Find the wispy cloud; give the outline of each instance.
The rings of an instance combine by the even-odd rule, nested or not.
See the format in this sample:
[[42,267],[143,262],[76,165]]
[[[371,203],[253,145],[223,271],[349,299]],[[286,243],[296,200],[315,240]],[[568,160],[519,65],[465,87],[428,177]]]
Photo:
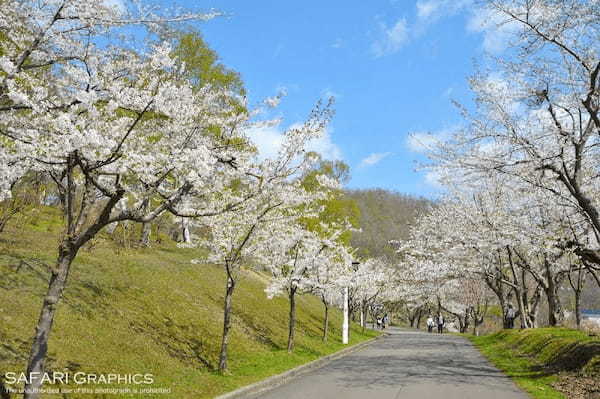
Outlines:
[[498,13],[477,5],[476,0],[416,0],[416,15],[409,20],[403,17],[390,26],[378,20],[378,33],[376,39],[371,46],[371,51],[377,58],[396,53],[408,43],[418,38],[426,33],[432,25],[442,19],[451,17],[464,12],[467,18],[466,31],[483,34],[482,47],[485,51],[498,54],[507,48],[511,36],[519,27],[513,23],[507,23]]
[[127,7],[124,1],[125,0],[101,0],[101,3],[107,7],[109,7],[115,9],[118,13],[123,14],[127,11]]
[[452,133],[456,128],[451,128],[449,129],[444,129],[434,133],[428,132],[414,132],[409,135],[406,141],[407,146],[411,151],[419,153],[425,153],[434,148],[439,144],[447,140],[451,137]]
[[482,46],[485,51],[496,54],[501,53],[509,46],[511,38],[520,28],[518,24],[513,22],[507,22],[505,17],[488,9],[480,8],[475,8],[472,12],[467,24],[467,30],[477,33],[483,34],[483,41]]
[[424,179],[426,184],[434,188],[439,189],[443,188],[442,180],[443,178],[442,174],[437,170],[431,170],[427,172],[426,173]]
[[[254,126],[246,130],[246,134],[256,146],[259,152],[259,157],[262,159],[276,157],[284,139],[284,132],[279,125],[271,124]],[[307,147],[308,150],[318,152],[325,159],[335,160],[343,158],[341,150],[333,141],[331,134],[331,129],[327,129],[321,137],[310,142]],[[299,124],[294,124],[289,128],[299,127]]]
[[337,49],[342,48],[344,45],[344,40],[340,38],[336,38],[334,42],[331,45],[332,48]]
[[418,0],[416,4],[417,12],[417,17],[422,23],[425,22],[431,23],[441,18],[451,16],[473,5],[474,1],[472,0]]
[[424,34],[430,25],[442,18],[454,15],[472,5],[474,0],[418,0],[416,4],[416,17],[409,22],[406,18],[400,18],[391,27],[380,21],[378,23],[379,33],[377,38],[373,43],[371,47],[372,52],[377,58],[396,53],[406,44]]
[[486,51],[493,53],[499,53],[505,50],[510,40],[510,36],[519,28],[515,23],[506,23],[505,18],[501,17],[500,14],[485,7],[478,6],[474,0],[418,0],[416,4],[417,10],[417,19],[416,26],[414,30],[418,32],[424,32],[430,24],[435,23],[437,20],[455,15],[461,12],[467,12],[468,14],[466,27],[468,31],[483,34],[483,39],[482,48]]
[[439,7],[438,2],[429,0],[431,1],[419,1],[416,3],[417,11],[417,16],[420,18],[428,18],[436,12]]
[[321,97],[325,99],[333,98],[336,100],[338,100],[343,97],[342,96],[341,94],[335,91],[330,88],[326,88],[321,91]]
[[372,44],[371,48],[372,52],[377,58],[396,53],[408,42],[410,37],[407,22],[405,18],[401,18],[391,26],[387,26],[384,22],[379,21],[379,32],[377,40]]
[[272,55],[272,58],[278,58],[284,50],[285,48],[285,47],[284,43],[280,41],[275,48]]
[[443,92],[442,97],[447,98],[448,98],[453,94],[454,90],[454,88],[453,87],[449,87]]
[[372,153],[360,161],[359,167],[363,167],[372,166],[378,163],[384,159],[393,154],[390,152],[386,152],[382,153]]

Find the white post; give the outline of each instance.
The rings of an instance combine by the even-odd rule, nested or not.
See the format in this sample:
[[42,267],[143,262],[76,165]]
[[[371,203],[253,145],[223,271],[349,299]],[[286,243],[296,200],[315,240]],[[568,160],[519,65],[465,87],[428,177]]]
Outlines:
[[361,327],[365,327],[364,321],[365,323],[364,316],[364,310],[362,305],[361,303],[360,312],[360,323]]
[[183,241],[185,243],[191,243],[191,239],[189,227],[189,220],[186,218],[181,217]]
[[348,344],[349,314],[348,316],[349,310],[349,306],[348,302],[349,298],[348,287],[345,287],[344,290],[343,316],[342,337],[342,343],[344,344]]

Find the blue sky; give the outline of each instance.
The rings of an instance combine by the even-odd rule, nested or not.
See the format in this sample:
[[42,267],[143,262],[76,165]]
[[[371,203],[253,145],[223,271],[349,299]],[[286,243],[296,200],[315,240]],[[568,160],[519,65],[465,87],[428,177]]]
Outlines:
[[[240,72],[249,92],[250,104],[256,104],[284,89],[287,93],[274,115],[284,117],[284,127],[302,121],[319,98],[334,94],[336,114],[325,139],[315,145],[326,157],[342,159],[351,166],[352,176],[349,188],[381,187],[415,195],[434,196],[439,192],[432,180],[425,172],[415,172],[416,162],[424,159],[409,137],[409,133],[432,132],[439,135],[461,123],[457,110],[451,103],[452,99],[470,105],[467,78],[473,73],[474,61],[481,58],[484,53],[501,51],[504,37],[488,23],[484,13],[474,7],[471,0],[388,0],[374,1],[342,0],[316,1],[287,1],[207,0],[200,2],[181,2],[185,7],[220,10],[228,15],[202,24],[201,29],[209,45],[219,53],[224,64]],[[269,131],[255,132],[259,143],[267,149],[276,144],[279,131],[274,128]]]

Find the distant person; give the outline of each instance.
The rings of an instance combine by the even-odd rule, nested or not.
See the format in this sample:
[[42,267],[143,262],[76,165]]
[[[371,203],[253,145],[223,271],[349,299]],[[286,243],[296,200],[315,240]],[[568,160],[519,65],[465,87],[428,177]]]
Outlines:
[[429,333],[432,333],[433,329],[433,328],[435,324],[434,320],[431,314],[429,314],[427,319],[426,323],[428,330]]
[[516,317],[516,313],[511,304],[509,304],[508,307],[506,315],[507,323],[507,328],[512,329],[514,328],[514,321]]
[[389,316],[386,314],[383,319],[383,327],[385,328],[386,325],[389,325]]
[[437,323],[438,333],[442,334],[443,333],[444,321],[443,315],[440,313],[439,312],[437,319]]
[[382,324],[382,320],[381,318],[377,318],[377,328],[380,329],[381,329]]

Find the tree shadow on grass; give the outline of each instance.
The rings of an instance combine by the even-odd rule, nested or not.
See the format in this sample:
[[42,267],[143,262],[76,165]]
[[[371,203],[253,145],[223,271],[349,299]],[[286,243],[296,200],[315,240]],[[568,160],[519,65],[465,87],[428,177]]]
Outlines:
[[559,347],[549,363],[545,364],[544,367],[552,371],[552,373],[557,373],[563,371],[580,371],[596,356],[600,356],[600,340],[598,341],[575,342]]

